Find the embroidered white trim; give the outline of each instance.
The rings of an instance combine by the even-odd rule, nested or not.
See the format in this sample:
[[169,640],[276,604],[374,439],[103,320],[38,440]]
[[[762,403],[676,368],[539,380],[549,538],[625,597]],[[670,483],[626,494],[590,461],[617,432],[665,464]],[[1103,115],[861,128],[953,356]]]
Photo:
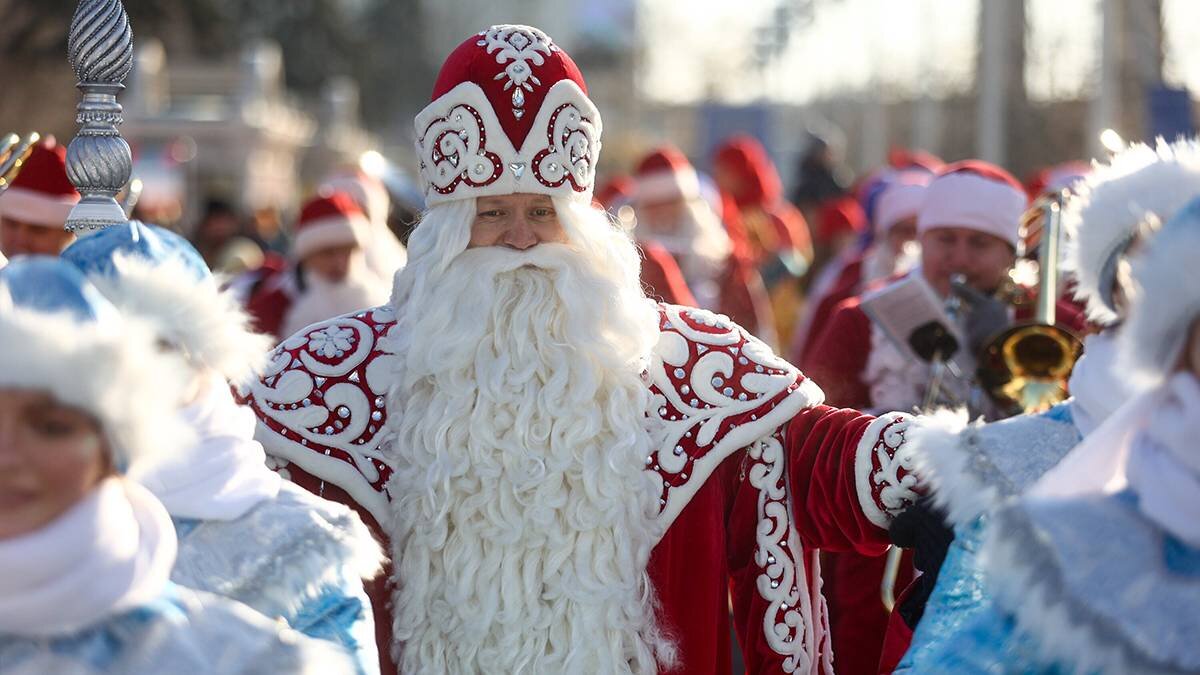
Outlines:
[[785,672],[810,673],[816,648],[813,626],[812,598],[809,591],[802,546],[790,516],[791,505],[786,488],[786,458],[780,430],[756,442],[747,449],[751,463],[747,475],[750,485],[758,490],[758,525],[756,532],[755,564],[762,570],[756,581],[758,593],[768,603],[763,618],[763,635],[771,650],[785,657],[782,667]]
[[822,403],[823,395],[819,388],[766,346],[724,317],[707,311],[670,305],[659,305],[663,314],[662,331],[649,367],[655,423],[659,425],[657,450],[647,458],[647,466],[661,478],[663,531],[665,531],[720,463],[733,453],[769,435],[805,408]]
[[519,193],[545,194],[590,202],[596,163],[601,147],[602,125],[599,112],[576,83],[570,80],[560,80],[550,87],[522,147],[516,150],[482,89],[470,81],[460,84],[425,108],[415,119],[416,149],[423,181],[427,206],[464,198]]
[[910,418],[903,414],[894,412],[880,416],[865,429],[856,450],[855,461],[856,489],[862,511],[872,523],[882,528],[889,527],[891,517],[915,501],[919,494],[915,491],[917,476],[913,471],[915,460],[913,451],[905,442],[905,433],[910,424]]

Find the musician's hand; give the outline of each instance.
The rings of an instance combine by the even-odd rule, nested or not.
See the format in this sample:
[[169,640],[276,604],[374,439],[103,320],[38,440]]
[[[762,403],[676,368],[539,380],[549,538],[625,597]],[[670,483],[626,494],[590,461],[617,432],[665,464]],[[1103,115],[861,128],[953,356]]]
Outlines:
[[966,284],[951,282],[951,291],[966,303],[965,321],[966,337],[973,354],[979,354],[981,350],[989,344],[990,340],[1010,326],[1008,308],[1003,302]]

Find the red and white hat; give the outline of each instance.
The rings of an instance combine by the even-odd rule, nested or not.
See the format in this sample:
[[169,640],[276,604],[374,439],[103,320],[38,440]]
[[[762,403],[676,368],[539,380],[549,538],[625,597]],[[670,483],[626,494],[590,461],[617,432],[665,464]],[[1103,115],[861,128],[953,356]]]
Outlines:
[[309,255],[324,248],[348,245],[365,246],[369,225],[364,213],[350,196],[343,192],[333,192],[312,199],[305,204],[296,225],[291,250],[293,259],[302,260]]
[[431,103],[415,117],[416,147],[427,207],[457,199],[518,193],[531,193],[572,198],[590,204],[602,127],[599,112],[587,96],[586,84],[576,64],[544,32],[530,26],[496,25],[466,40],[447,57],[435,84]]
[[27,223],[49,227],[63,228],[73,207],[81,198],[66,174],[66,148],[58,144],[53,137],[48,137],[34,145],[16,177],[7,190],[0,194],[0,215]]
[[701,189],[698,174],[684,154],[676,146],[664,145],[653,150],[640,161],[635,170],[635,180],[634,201],[643,204],[650,204],[681,199],[688,200],[701,198]]
[[927,189],[932,177],[929,172],[910,170],[897,172],[894,176],[888,178],[876,204],[874,216],[874,226],[876,234],[883,235],[900,222],[917,216],[926,196]]
[[964,160],[944,167],[929,184],[917,217],[918,234],[944,227],[959,227],[971,229],[995,236],[1018,248],[1020,240],[1020,218],[1027,206],[1027,196],[1019,182],[1005,170],[993,164],[977,160]]

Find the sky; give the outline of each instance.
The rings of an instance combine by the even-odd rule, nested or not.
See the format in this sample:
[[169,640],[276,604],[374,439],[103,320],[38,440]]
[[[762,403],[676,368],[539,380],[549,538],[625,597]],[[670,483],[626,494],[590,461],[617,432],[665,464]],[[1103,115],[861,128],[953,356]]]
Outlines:
[[[693,101],[711,94],[734,103],[763,97],[799,103],[836,92],[871,90],[880,82],[885,95],[902,96],[925,91],[932,95],[966,88],[973,78],[978,0],[792,0],[791,5],[811,5],[811,21],[794,24],[787,47],[771,66],[761,71],[752,66],[754,39],[775,23],[772,16],[781,0],[642,0],[639,28],[646,42],[643,88],[653,97],[669,101]],[[1027,18],[1030,24],[1026,77],[1030,97],[1038,99],[1086,96],[1092,91],[1098,70],[1101,23],[1100,0],[1029,0]],[[1162,0],[1166,26],[1164,78],[1167,83],[1200,92],[1200,2],[1193,0]]]

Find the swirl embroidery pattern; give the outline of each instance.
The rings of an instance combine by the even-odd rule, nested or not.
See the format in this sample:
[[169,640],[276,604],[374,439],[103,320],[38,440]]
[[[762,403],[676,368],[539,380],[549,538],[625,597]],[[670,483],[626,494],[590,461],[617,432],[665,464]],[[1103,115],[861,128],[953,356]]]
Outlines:
[[396,323],[390,308],[382,307],[318,324],[280,344],[272,355],[272,361],[259,384],[238,396],[240,401],[253,408],[264,425],[270,430],[310,451],[351,465],[376,492],[386,494],[386,484],[392,472],[382,452],[380,438],[387,418],[386,385],[394,357],[378,348],[378,343]]
[[484,187],[497,181],[504,169],[503,162],[499,156],[487,149],[487,137],[482,116],[473,106],[458,103],[445,117],[435,118],[426,128],[419,143],[421,172],[434,190],[441,194],[451,194],[463,181],[472,187]]
[[595,128],[591,121],[582,115],[575,105],[567,103],[558,107],[551,116],[547,126],[548,145],[533,158],[534,175],[540,183],[547,187],[557,187],[570,180],[572,190],[578,192],[585,192],[592,183],[592,158],[598,151],[599,144]]

